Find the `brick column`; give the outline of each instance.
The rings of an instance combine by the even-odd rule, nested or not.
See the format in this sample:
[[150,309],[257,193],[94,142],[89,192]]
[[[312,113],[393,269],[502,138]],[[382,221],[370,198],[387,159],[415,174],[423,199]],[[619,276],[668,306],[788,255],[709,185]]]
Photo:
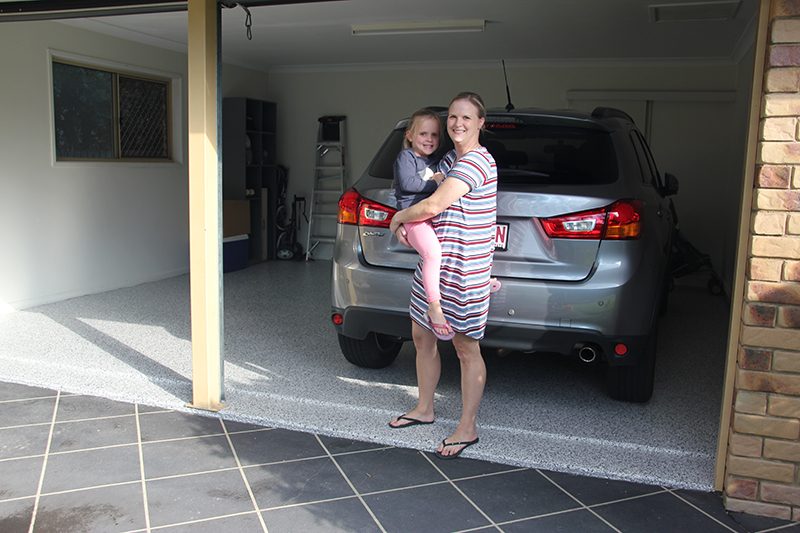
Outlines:
[[733,417],[730,433],[724,486],[726,507],[731,510],[800,521],[800,62],[800,0],[772,0],[764,76],[758,146],[758,160],[755,176],[745,293],[734,394]]

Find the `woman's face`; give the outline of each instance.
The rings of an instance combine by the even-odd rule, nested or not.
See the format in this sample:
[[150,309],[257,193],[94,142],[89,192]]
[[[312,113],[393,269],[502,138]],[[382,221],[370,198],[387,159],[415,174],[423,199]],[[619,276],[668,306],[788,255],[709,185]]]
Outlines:
[[440,128],[440,124],[438,120],[431,117],[423,117],[417,119],[414,127],[406,133],[406,137],[412,149],[417,155],[424,156],[429,156],[437,150],[439,145]]
[[478,142],[480,131],[483,126],[485,119],[480,117],[478,108],[466,99],[455,100],[450,106],[447,121],[447,131],[454,143],[459,144],[465,143],[470,144]]

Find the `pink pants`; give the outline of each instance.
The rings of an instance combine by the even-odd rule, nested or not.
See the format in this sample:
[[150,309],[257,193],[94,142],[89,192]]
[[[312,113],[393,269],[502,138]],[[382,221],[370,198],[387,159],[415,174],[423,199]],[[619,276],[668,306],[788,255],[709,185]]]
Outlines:
[[415,222],[403,223],[406,233],[406,237],[408,241],[419,254],[422,259],[421,269],[423,285],[425,290],[428,303],[439,301],[441,297],[439,285],[442,254],[441,245],[430,220]]

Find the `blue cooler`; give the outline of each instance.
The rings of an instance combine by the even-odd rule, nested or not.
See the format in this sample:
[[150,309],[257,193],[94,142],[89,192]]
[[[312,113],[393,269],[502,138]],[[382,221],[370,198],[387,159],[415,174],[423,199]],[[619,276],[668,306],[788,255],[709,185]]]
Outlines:
[[241,235],[236,235],[223,238],[223,272],[225,273],[242,269],[246,267],[249,253],[249,238],[246,233]]

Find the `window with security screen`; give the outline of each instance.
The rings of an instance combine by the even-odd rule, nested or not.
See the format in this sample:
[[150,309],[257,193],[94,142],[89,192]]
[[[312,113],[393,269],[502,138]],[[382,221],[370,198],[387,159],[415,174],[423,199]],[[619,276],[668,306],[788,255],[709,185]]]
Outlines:
[[170,160],[169,117],[170,86],[168,81],[129,75],[102,69],[53,61],[53,86],[56,159],[60,161],[79,160],[163,161]]

